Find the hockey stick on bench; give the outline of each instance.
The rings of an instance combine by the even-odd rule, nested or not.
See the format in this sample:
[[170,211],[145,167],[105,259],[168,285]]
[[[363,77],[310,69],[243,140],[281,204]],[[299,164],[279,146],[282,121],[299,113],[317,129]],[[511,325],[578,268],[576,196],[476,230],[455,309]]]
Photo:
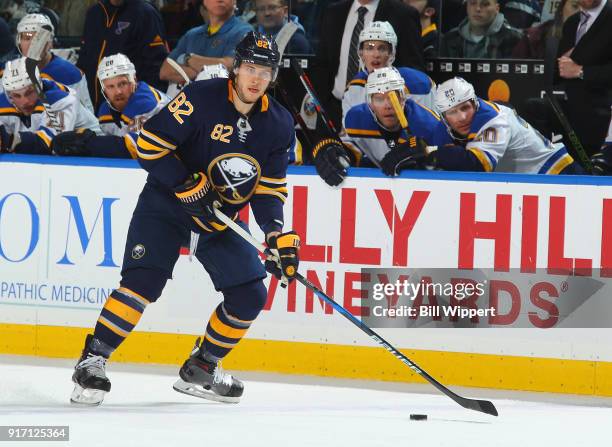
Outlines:
[[48,101],[42,84],[38,80],[36,76],[36,69],[38,64],[41,60],[45,49],[52,37],[52,31],[49,25],[42,25],[38,30],[31,42],[25,63],[26,71],[42,103],[49,120],[51,127],[57,132],[63,131],[63,127],[61,126],[56,112],[51,110],[51,106]]
[[[399,360],[430,383],[441,392],[463,407],[495,416],[499,415],[493,403],[489,401],[466,398],[458,395],[443,385],[385,340],[372,329],[327,295],[298,272],[296,275],[296,280],[312,291],[320,298],[326,302],[374,340],[392,354]],[[270,252],[250,234],[245,230],[216,208],[214,215],[239,235],[252,245],[259,251],[269,256]]]

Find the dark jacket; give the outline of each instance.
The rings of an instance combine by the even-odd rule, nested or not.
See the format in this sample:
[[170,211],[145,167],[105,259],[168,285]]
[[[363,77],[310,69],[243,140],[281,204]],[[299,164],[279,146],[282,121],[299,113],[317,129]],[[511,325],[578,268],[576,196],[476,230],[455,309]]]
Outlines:
[[476,41],[469,31],[469,22],[467,18],[457,27],[445,34],[442,39],[440,49],[440,57],[467,58],[507,58],[511,57],[513,49],[520,39],[522,35],[521,31],[510,26],[505,19],[503,14],[499,13],[496,17],[483,37],[480,41]]
[[561,40],[559,44],[558,57],[572,50],[569,56],[576,63],[583,66],[584,79],[561,79],[556,71],[558,84],[565,90],[568,100],[566,114],[573,125],[584,146],[588,146],[587,150],[595,151],[604,139],[610,118],[610,106],[612,102],[612,3],[608,0],[600,14],[592,25],[576,45],[575,38],[581,15],[576,14],[568,18],[564,25]]
[[157,10],[145,0],[125,0],[121,7],[112,6],[109,0],[101,0],[89,9],[86,16],[81,49],[77,65],[86,74],[91,98],[96,109],[101,102],[101,97],[99,83],[96,75],[98,63],[103,57],[120,52],[124,54],[134,63],[138,78],[158,89],[165,90],[167,85],[159,79],[159,70],[168,53],[167,46],[162,18]]
[[[343,0],[332,4],[325,10],[319,30],[319,45],[311,75],[320,98],[324,105],[331,100],[334,81],[339,66],[342,38],[346,22],[353,0]],[[394,64],[398,67],[407,66],[423,70],[424,64],[421,37],[421,29],[419,15],[416,9],[405,4],[398,0],[380,0],[374,17],[374,21],[388,21],[393,27],[398,37],[398,42]]]

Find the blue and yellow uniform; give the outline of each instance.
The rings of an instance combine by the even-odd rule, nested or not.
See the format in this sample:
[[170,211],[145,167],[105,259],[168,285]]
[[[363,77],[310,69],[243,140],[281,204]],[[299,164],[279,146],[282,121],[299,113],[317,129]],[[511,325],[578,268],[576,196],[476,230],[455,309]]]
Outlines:
[[[343,139],[343,143],[354,152],[366,157],[377,166],[380,167],[380,162],[389,151],[395,146],[406,142],[409,134],[424,139],[429,145],[433,141],[435,128],[440,122],[440,118],[437,113],[417,103],[409,98],[404,105],[404,112],[408,122],[408,129],[391,132],[383,128],[375,119],[367,103],[365,103],[352,107],[346,115],[344,125],[347,136]],[[451,139],[447,137],[448,142]]]
[[513,110],[505,106],[487,101],[479,98],[477,110],[474,115],[467,137],[462,141],[455,141],[456,145],[448,146],[449,130],[442,121],[436,126],[433,145],[439,146],[436,157],[437,167],[445,170],[530,173],[547,174],[559,174],[582,173],[582,169],[574,161],[563,144],[553,144],[524,120]]
[[137,158],[136,142],[138,138],[138,133],[145,122],[152,116],[160,111],[170,100],[164,93],[141,81],[136,84],[135,91],[130,97],[123,111],[114,110],[106,100],[100,105],[97,115],[102,131],[105,135],[100,141],[104,141],[103,145],[97,141],[92,145],[93,156],[128,158]]
[[223,292],[224,300],[216,309],[207,327],[204,343],[205,350],[220,358],[236,345],[265,304],[267,293],[262,281],[266,273],[256,250],[234,232],[191,217],[184,211],[173,191],[194,173],[205,172],[211,183],[223,197],[222,211],[236,219],[236,213],[248,203],[264,233],[283,229],[283,205],[287,196],[286,175],[288,160],[287,153],[296,143],[292,116],[270,96],[264,94],[246,117],[234,108],[232,81],[224,78],[191,83],[162,110],[147,121],[140,132],[137,144],[138,161],[149,174],[133,215],[128,234],[122,270],[121,287],[113,292],[97,323],[96,335],[115,349],[135,326],[146,305],[159,297],[179,255],[179,248],[189,243],[191,231],[200,234],[194,254],[209,274],[216,289]]
[[[425,73],[415,69],[407,67],[396,68],[404,80],[406,91],[414,101],[430,109],[434,109],[434,96],[436,85],[434,81]],[[342,99],[342,110],[344,118],[352,107],[366,102],[366,97],[365,88],[369,74],[364,70],[360,70],[348,84]]]

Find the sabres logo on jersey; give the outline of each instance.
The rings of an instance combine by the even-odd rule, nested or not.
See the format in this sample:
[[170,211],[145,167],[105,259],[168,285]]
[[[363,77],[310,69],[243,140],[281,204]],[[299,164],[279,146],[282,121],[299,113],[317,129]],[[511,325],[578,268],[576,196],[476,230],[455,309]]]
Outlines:
[[246,154],[238,153],[228,153],[215,158],[210,164],[208,168],[208,175],[212,184],[219,193],[224,201],[233,204],[240,204],[244,203],[250,199],[258,185],[261,174],[261,169],[259,164],[256,159]]

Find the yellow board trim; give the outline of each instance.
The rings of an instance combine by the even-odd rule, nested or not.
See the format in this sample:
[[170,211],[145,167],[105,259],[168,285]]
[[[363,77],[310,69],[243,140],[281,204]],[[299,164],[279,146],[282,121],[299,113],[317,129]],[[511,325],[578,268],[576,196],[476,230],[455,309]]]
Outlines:
[[[405,354],[446,385],[604,396],[612,396],[612,362],[577,360],[402,349]],[[383,349],[378,347],[356,346],[248,339],[242,340],[224,361],[224,367],[236,370],[248,370],[399,382],[424,382],[421,378]],[[0,323],[0,353],[77,359],[82,349],[85,337],[92,329],[55,326],[6,324]],[[112,357],[111,361],[181,365],[192,350],[196,335],[143,332],[134,331]]]

